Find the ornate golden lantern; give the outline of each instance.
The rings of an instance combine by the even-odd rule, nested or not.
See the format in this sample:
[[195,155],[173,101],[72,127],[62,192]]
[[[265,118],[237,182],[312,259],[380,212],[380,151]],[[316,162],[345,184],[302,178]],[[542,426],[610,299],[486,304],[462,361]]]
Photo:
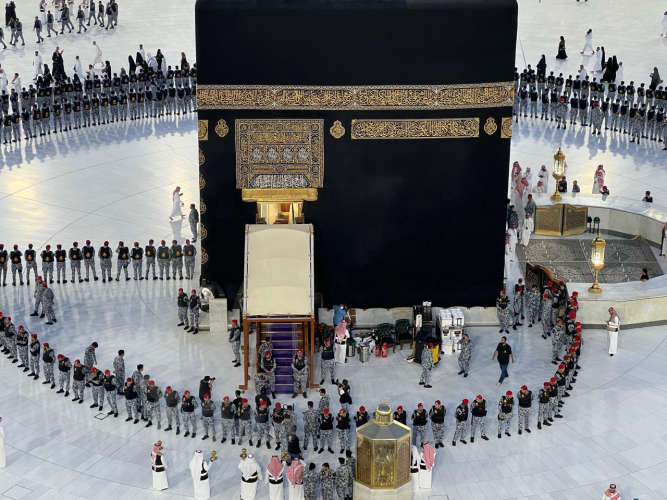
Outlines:
[[594,282],[588,290],[591,293],[600,294],[602,290],[598,282],[599,271],[604,267],[606,242],[600,235],[599,230],[596,238],[592,241],[591,254],[591,265],[594,270]]
[[356,465],[355,478],[358,485],[370,489],[396,490],[406,485],[411,489],[410,480],[411,432],[409,427],[393,420],[392,408],[387,403],[381,403],[376,410],[374,420],[370,421],[356,430]]
[[556,181],[556,185],[555,190],[551,197],[552,202],[556,202],[561,201],[562,197],[558,190],[558,184],[560,180],[564,177],[565,169],[565,156],[560,147],[554,155],[554,162],[552,171],[552,175]]

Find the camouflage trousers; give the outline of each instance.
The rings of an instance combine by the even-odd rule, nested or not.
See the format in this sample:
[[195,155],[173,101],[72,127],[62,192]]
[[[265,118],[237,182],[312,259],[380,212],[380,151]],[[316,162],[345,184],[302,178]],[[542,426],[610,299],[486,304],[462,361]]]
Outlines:
[[304,435],[303,448],[305,449],[308,447],[309,441],[313,440],[312,441],[313,447],[316,448],[318,444],[317,439],[317,433],[318,435],[317,429],[313,430],[306,427],[304,430]]
[[234,424],[234,419],[229,419],[223,418],[221,422],[221,430],[223,439],[227,438],[228,434],[232,439],[236,439],[236,432]]
[[166,408],[166,412],[168,427],[172,427],[172,421],[175,421],[177,427],[180,427],[180,422],[177,405],[172,407],[167,406]]
[[199,308],[191,308],[189,309],[190,315],[190,326],[195,328],[198,329],[199,327]]
[[304,368],[301,372],[294,372],[293,376],[294,382],[293,389],[294,393],[298,393],[299,389],[305,393],[307,389],[308,370]]
[[283,438],[283,427],[282,423],[283,422],[279,423],[274,422],[273,425],[274,438],[275,438],[277,444],[281,442]]
[[320,430],[320,449],[324,449],[326,443],[328,449],[333,447],[332,430]]
[[84,395],[85,381],[83,380],[75,380],[72,382],[72,386],[73,392],[76,398],[78,398],[82,400],[84,399]]
[[59,390],[64,390],[69,393],[70,385],[70,375],[69,371],[64,372],[60,370],[59,375]]
[[37,278],[37,273],[38,275],[37,268],[37,263],[34,261],[28,261],[26,264],[26,278],[29,284],[30,276],[30,271],[32,270],[34,274],[34,278],[36,282]]
[[19,346],[18,349],[18,353],[20,360],[20,364],[25,365],[23,366],[27,367],[29,366],[28,355],[28,346],[27,345],[23,346]]
[[552,340],[552,361],[556,361],[559,356],[560,351],[561,347],[561,343],[559,339],[558,338],[554,336]]
[[117,263],[117,270],[116,279],[119,280],[121,275],[121,271],[123,271],[126,279],[126,281],[129,277],[128,271],[129,261],[127,260],[118,260]]
[[178,315],[179,323],[183,323],[185,326],[189,326],[188,320],[188,316],[187,311],[188,313],[188,308],[186,307],[178,307]]
[[66,266],[65,262],[56,262],[56,267],[57,281],[59,282],[62,280],[66,280]]
[[132,418],[136,420],[140,419],[139,418],[139,414],[136,403],[136,399],[126,399],[125,401],[128,418]]
[[497,430],[497,434],[502,434],[503,431],[509,433],[510,428],[513,415],[512,413],[499,413],[498,418]]
[[93,276],[96,280],[97,277],[95,265],[95,262],[93,258],[89,259],[84,260],[84,266],[86,274],[85,280],[89,280],[90,274],[90,270],[92,269]]
[[3,285],[6,281],[7,273],[7,264],[5,263],[1,264],[0,265],[0,276],[2,279],[2,281]]
[[185,257],[185,266],[186,278],[188,279],[192,279],[194,275],[195,263],[195,257]]
[[420,378],[420,384],[429,385],[430,385],[431,377],[431,368],[426,368],[422,367],[422,372]]
[[539,309],[535,306],[529,305],[528,308],[528,316],[527,314],[529,324],[533,324],[536,323],[537,319],[537,309]]
[[44,362],[44,373],[45,381],[52,382],[50,383],[55,384],[54,368],[54,364],[53,362],[49,363]]
[[194,412],[182,412],[184,429],[188,433],[192,427],[192,434],[196,433],[196,420]]
[[[242,437],[244,434],[249,438],[247,439],[252,439],[252,433],[251,424],[249,420],[239,420],[239,429],[238,433],[239,439],[238,444],[241,445]],[[268,430],[267,435],[268,437]]]
[[459,356],[458,361],[459,370],[465,372],[463,373],[468,374],[469,371],[470,359],[469,357],[465,358],[461,356]]
[[133,273],[133,277],[136,281],[143,277],[142,272],[142,259],[133,259],[132,262]]
[[431,425],[434,439],[435,443],[443,442],[445,429],[444,423],[436,423],[432,422]]
[[158,429],[160,429],[161,425],[161,406],[159,401],[150,402],[152,401],[146,401],[146,412],[147,418],[151,421],[155,418]]
[[30,362],[29,360],[30,365],[29,367],[31,372],[36,374],[39,375],[40,365],[40,360],[39,356],[36,356],[31,354],[30,357]]
[[71,278],[72,282],[74,282],[76,278],[77,273],[78,275],[78,279],[81,279],[81,261],[79,260],[73,260],[70,262]]
[[550,402],[548,403],[544,403],[540,402],[538,408],[538,422],[545,422],[551,415],[550,406]]
[[500,329],[504,330],[508,329],[512,321],[511,314],[509,307],[505,308],[505,309],[497,311],[497,315],[500,325]]
[[46,283],[47,279],[47,274],[48,276],[49,281],[53,281],[53,262],[43,262],[42,265],[42,270],[43,278]]
[[92,385],[92,389],[91,391],[92,395],[93,403],[99,407],[103,407],[104,399],[104,390],[103,386]]
[[558,385],[558,402],[561,403],[565,392],[565,385]]
[[105,280],[111,281],[112,277],[111,273],[112,271],[112,263],[110,258],[102,258],[101,261],[101,267],[102,279]]
[[350,449],[350,429],[337,429],[337,437],[339,442],[340,448],[346,450]]
[[13,263],[12,261],[11,267],[13,283],[16,283],[16,272],[18,271],[19,275],[19,279],[21,283],[23,280],[23,274],[22,276],[23,267],[21,263]]
[[205,433],[206,436],[210,435],[209,434],[209,429],[211,430],[211,434],[214,441],[216,439],[215,432],[215,425],[213,417],[202,416]]
[[485,425],[485,417],[479,417],[473,415],[471,423],[471,438],[474,438],[476,433],[477,427],[480,427],[480,431],[482,436],[486,436]]
[[331,381],[335,379],[335,363],[333,359],[327,360],[321,359],[321,379],[327,379],[327,372],[329,373]]
[[558,396],[554,396],[556,397],[550,397],[550,404],[549,402],[550,408],[550,417],[552,418],[557,414],[559,414],[560,410],[558,404]]
[[518,407],[518,430],[521,431],[525,428],[525,429],[529,429],[530,408]]
[[413,444],[420,445],[424,442],[425,438],[426,428],[426,426],[416,425],[418,426],[413,426]]
[[182,259],[178,258],[179,259],[174,259],[171,261],[172,273],[172,279],[176,279],[177,270],[179,275],[179,276],[182,280],[183,276],[182,272],[183,270],[183,263]]
[[146,260],[146,274],[145,276],[147,280],[148,278],[150,273],[151,267],[152,269],[152,276],[156,278],[155,263],[155,258],[153,257],[147,257]]
[[235,363],[240,363],[240,348],[241,342],[239,341],[236,341],[232,342],[232,351],[234,355],[234,359]]
[[109,405],[115,414],[119,413],[118,412],[117,403],[116,392],[115,388],[110,391],[106,390],[106,398]]
[[457,419],[456,426],[454,436],[452,440],[455,441],[464,439],[466,436],[467,425],[467,421],[458,421]]
[[163,279],[163,276],[166,271],[166,277],[169,278],[170,276],[170,263],[168,259],[158,259],[158,263],[159,275],[160,279]]

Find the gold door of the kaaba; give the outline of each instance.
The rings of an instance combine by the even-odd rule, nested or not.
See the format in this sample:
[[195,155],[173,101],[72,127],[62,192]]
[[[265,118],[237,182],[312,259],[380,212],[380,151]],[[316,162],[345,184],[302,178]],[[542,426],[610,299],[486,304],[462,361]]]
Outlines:
[[537,208],[535,233],[540,235],[563,236],[585,233],[588,215],[586,207],[567,204],[556,204]]

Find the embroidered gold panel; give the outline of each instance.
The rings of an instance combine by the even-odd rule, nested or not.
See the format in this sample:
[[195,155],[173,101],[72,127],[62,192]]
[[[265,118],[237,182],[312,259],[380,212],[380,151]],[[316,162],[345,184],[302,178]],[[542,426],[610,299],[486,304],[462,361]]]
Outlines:
[[208,120],[198,120],[198,140],[200,141],[204,141],[208,140]]
[[512,123],[513,125],[512,117],[503,117],[501,120],[501,138],[507,139],[512,137]]
[[224,119],[220,119],[216,124],[215,128],[214,129],[216,133],[220,138],[224,138],[228,133],[229,132],[229,128],[225,120]]
[[322,187],[324,168],[324,121],[320,119],[239,119],[235,121],[236,161],[236,188],[266,189],[285,188],[317,188]]
[[248,85],[200,85],[197,89],[197,109],[329,110],[384,110],[388,109],[431,110],[469,108],[486,108],[512,106],[514,82],[494,82],[492,83],[440,85],[392,85],[346,86]]
[[479,118],[454,118],[450,119],[355,119],[351,121],[351,139],[432,139],[455,138],[470,138],[479,137]]

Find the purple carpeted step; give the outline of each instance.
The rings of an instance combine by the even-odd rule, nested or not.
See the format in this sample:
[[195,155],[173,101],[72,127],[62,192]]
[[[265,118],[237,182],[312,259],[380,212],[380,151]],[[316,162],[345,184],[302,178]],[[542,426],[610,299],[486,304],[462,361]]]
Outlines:
[[295,350],[298,346],[298,341],[294,339],[289,339],[287,340],[273,340],[272,343],[273,349],[288,349]]
[[277,375],[275,376],[276,384],[289,384],[293,383],[293,379],[292,375]]
[[280,357],[275,355],[275,353],[274,352],[274,357],[277,366],[291,366],[292,360],[292,356]]
[[292,394],[293,392],[293,385],[284,385],[278,386],[277,384],[276,389],[276,393],[279,394]]
[[296,335],[292,332],[276,332],[269,335],[272,342],[279,340],[291,340],[296,338]]
[[290,365],[284,365],[286,366],[277,365],[275,371],[276,375],[292,375],[292,369]]

